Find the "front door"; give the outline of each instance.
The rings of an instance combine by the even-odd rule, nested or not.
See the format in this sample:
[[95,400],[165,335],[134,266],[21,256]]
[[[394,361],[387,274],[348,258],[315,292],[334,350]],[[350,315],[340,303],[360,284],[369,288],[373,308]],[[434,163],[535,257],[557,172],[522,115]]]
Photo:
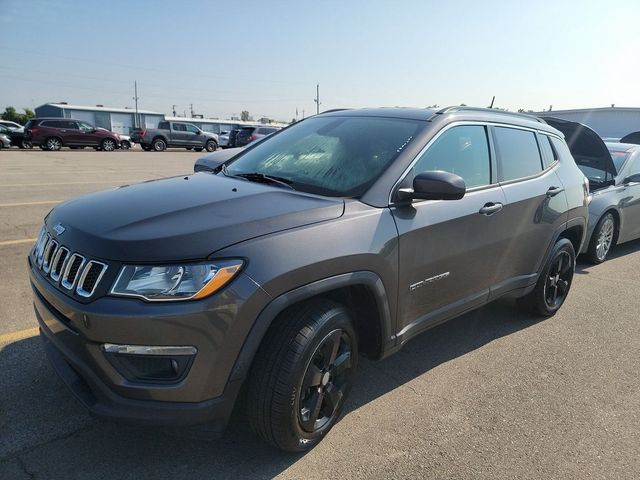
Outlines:
[[440,133],[420,156],[409,173],[408,179],[423,171],[443,170],[457,174],[465,180],[467,192],[461,200],[433,201],[417,201],[409,206],[392,207],[399,234],[399,262],[398,335],[401,342],[429,326],[452,317],[466,310],[482,304],[488,299],[490,288],[495,280],[495,264],[500,260],[500,245],[509,234],[508,226],[504,222],[501,209],[506,202],[505,196],[495,177],[489,148],[487,127],[483,125],[456,125]]
[[635,239],[640,237],[640,182],[636,181],[639,174],[640,176],[640,153],[637,153],[629,159],[630,164],[623,173],[627,181],[622,186],[624,189],[620,195],[621,199],[619,203],[624,221],[620,235],[620,242]]

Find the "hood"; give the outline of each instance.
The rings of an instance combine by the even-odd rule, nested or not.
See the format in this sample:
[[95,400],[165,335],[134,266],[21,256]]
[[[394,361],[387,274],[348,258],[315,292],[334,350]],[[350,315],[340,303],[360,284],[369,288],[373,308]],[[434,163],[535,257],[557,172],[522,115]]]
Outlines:
[[184,177],[178,177],[125,186],[81,197],[64,203],[53,209],[45,221],[50,231],[60,222],[65,229],[58,239],[61,243],[90,257],[129,262],[168,262],[205,259],[217,250],[248,239],[340,217],[343,213],[345,202],[341,199],[325,198],[243,180],[202,173]]
[[618,174],[610,154],[603,140],[594,130],[583,124],[553,117],[542,116],[541,118],[548,124],[560,131],[564,134],[566,142],[575,160],[578,165],[594,168],[605,172],[614,177]]

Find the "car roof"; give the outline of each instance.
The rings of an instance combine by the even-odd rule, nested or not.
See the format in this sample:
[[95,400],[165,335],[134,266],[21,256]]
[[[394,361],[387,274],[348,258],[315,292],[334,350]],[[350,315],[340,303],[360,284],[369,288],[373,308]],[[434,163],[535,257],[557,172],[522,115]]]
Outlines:
[[462,106],[452,106],[439,109],[431,108],[410,108],[398,107],[386,108],[342,109],[323,112],[320,116],[362,116],[395,118],[412,120],[433,121],[438,117],[453,116],[462,120],[472,120],[502,123],[523,126],[551,132],[557,135],[563,136],[561,133],[536,116],[528,114],[494,109]]
[[623,143],[617,142],[610,142],[606,141],[605,144],[610,150],[613,150],[627,152],[631,152],[640,149],[640,145],[636,144]]

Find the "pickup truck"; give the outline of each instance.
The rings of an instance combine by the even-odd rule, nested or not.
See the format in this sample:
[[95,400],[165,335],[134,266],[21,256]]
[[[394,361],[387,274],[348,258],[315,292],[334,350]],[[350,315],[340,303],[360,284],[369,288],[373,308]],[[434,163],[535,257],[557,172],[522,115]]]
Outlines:
[[201,151],[205,149],[210,152],[215,151],[218,147],[218,136],[212,133],[203,131],[191,123],[168,121],[160,121],[157,129],[152,129],[144,128],[134,129],[131,135],[131,141],[140,144],[144,151],[163,151],[169,147],[174,147],[178,148],[183,147],[189,150],[193,149],[197,151]]

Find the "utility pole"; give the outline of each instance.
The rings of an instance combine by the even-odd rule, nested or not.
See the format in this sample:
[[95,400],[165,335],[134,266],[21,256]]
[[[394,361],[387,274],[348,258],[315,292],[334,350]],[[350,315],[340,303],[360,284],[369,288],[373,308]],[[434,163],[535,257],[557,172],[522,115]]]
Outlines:
[[191,118],[193,118],[194,114],[193,105],[191,102],[190,107]]
[[319,114],[319,108],[321,104],[319,94],[319,84],[317,84],[317,90],[316,97],[314,100],[314,101],[316,104],[317,114]]
[[138,104],[138,100],[139,98],[137,92],[137,80],[134,80],[134,97],[133,97],[135,101],[135,128],[139,128],[139,123]]
[[176,106],[178,105],[172,105],[172,107],[173,117],[177,117]]

